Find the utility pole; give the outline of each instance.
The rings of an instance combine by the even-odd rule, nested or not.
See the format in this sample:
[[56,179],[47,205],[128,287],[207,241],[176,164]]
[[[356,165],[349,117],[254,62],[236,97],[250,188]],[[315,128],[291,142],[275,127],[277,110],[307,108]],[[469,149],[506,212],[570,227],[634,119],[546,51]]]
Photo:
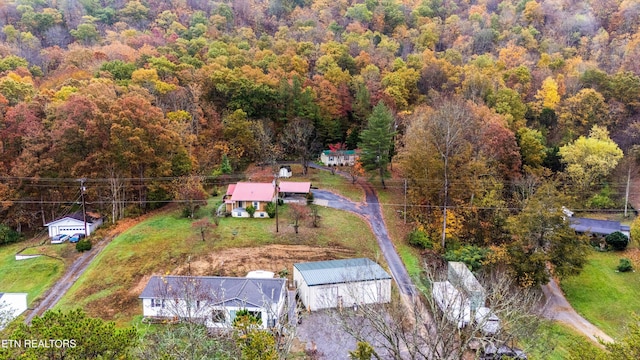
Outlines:
[[276,222],[276,231],[278,234],[279,230],[279,222],[278,213],[279,193],[279,173],[276,173],[275,180],[276,200],[275,212]]
[[630,182],[631,166],[629,166],[628,173],[628,175],[626,187],[625,202],[624,217],[627,218],[628,214],[628,203],[630,188]]
[[85,196],[84,196],[86,188],[85,188],[84,184],[86,180],[87,179],[82,178],[80,181],[81,185],[80,185],[82,204],[82,208],[84,227],[84,233],[86,238],[88,236],[87,227],[86,215],[85,200]]
[[407,214],[406,216],[407,210],[407,180],[405,177],[404,182],[404,210],[403,214],[404,218],[404,224],[406,224],[406,222]]

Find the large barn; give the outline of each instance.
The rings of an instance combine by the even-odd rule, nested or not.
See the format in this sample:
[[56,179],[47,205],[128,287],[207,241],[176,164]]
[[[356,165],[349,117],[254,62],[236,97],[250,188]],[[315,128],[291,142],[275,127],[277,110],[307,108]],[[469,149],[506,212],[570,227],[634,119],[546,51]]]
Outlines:
[[377,303],[388,303],[391,299],[391,276],[378,264],[367,258],[335,260],[294,264],[293,280],[301,300],[308,310],[313,311],[329,308]]

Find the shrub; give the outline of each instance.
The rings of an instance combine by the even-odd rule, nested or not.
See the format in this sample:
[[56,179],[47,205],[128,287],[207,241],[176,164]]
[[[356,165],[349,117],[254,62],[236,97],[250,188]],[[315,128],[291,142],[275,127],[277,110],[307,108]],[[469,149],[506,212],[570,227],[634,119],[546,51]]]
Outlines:
[[246,210],[250,217],[254,217],[255,211],[256,213],[256,208],[252,205],[250,205],[246,207]]
[[424,249],[433,249],[433,242],[430,238],[428,234],[422,230],[415,229],[408,234],[408,243],[413,246]]
[[616,207],[615,201],[611,199],[612,192],[609,186],[605,186],[599,193],[592,196],[587,202],[587,207],[594,209],[610,209]]
[[445,253],[445,259],[448,261],[457,261],[465,263],[466,265],[470,267],[472,271],[478,271],[482,266],[484,261],[489,254],[490,250],[486,248],[479,247],[474,245],[467,245],[455,250],[450,250]]
[[0,224],[0,245],[14,243],[20,241],[21,239],[20,233],[17,232],[11,228],[3,224]]
[[620,272],[628,272],[633,270],[633,267],[631,261],[627,258],[621,258],[618,265],[617,270]]
[[306,196],[307,204],[312,204],[314,200],[314,196],[312,192],[309,192]]
[[271,202],[266,205],[266,209],[265,210],[270,218],[274,218],[276,213],[276,207],[275,203]]
[[627,246],[629,242],[629,241],[628,237],[624,234],[618,231],[615,232],[606,236],[605,239],[606,243],[610,246],[615,250],[624,250]]
[[630,232],[630,240],[636,241],[637,243],[640,238],[640,216],[639,216],[632,222]]
[[76,243],[76,249],[78,252],[82,252],[86,251],[91,250],[92,246],[92,244],[90,240],[88,239],[83,239],[85,240],[81,240]]

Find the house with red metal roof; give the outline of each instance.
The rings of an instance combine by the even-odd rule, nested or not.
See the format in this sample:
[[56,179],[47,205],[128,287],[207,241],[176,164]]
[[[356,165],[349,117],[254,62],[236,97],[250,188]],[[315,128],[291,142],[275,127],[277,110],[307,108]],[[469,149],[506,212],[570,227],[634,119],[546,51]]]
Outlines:
[[234,217],[250,217],[249,213],[245,210],[251,205],[256,210],[253,217],[260,218],[267,218],[269,217],[266,211],[267,204],[274,202],[276,198],[276,191],[274,183],[262,183],[240,182],[236,184],[230,184],[225,195],[224,199],[226,211]]

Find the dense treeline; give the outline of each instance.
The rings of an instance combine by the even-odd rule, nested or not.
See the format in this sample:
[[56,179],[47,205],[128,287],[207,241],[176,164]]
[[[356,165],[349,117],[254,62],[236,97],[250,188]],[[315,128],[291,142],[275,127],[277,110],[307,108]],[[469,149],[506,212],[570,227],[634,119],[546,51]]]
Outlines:
[[[60,212],[59,202],[74,201],[79,192],[77,184],[50,180],[88,178],[92,197],[115,221],[133,208],[141,210],[176,197],[176,178],[213,173],[226,158],[236,171],[254,161],[265,163],[284,156],[307,159],[323,145],[340,142],[355,149],[375,105],[381,102],[393,113],[397,159],[409,180],[412,214],[434,238],[444,218],[452,220],[446,236],[482,245],[500,242],[510,209],[522,208],[539,185],[551,176],[571,190],[576,207],[616,207],[620,188],[603,186],[617,164],[630,164],[640,137],[640,32],[640,4],[627,0],[589,1],[515,1],[283,0],[190,1],[10,0],[0,3],[0,173],[8,180],[0,182],[0,212],[2,222],[16,229],[39,226]],[[460,128],[457,137],[445,143],[437,135],[450,126]],[[599,160],[587,166],[584,158]],[[304,142],[292,134],[305,134]],[[440,209],[452,208],[444,217]]]

